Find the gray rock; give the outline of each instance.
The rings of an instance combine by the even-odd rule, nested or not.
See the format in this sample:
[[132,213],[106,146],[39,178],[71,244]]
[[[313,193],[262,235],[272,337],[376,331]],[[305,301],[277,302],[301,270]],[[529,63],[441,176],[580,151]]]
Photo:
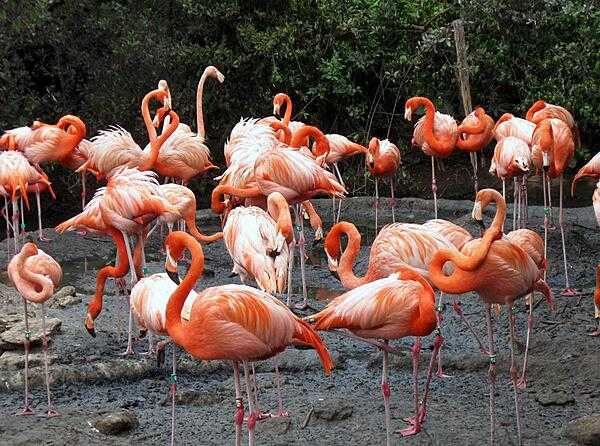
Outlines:
[[537,394],[535,398],[542,406],[563,406],[569,404],[575,403],[574,398],[566,392],[562,390],[548,390]]
[[290,430],[291,426],[291,421],[290,417],[273,417],[275,418],[270,418],[260,421],[256,426],[256,430],[257,434],[264,433],[268,433],[277,435],[281,435],[286,433]]
[[352,416],[353,412],[353,406],[345,400],[334,398],[321,401],[314,407],[314,416],[319,419],[327,421],[337,421],[344,420]]
[[[25,325],[24,321],[20,321],[7,330],[0,334],[0,349],[7,350],[12,350],[20,348],[25,348],[23,347],[25,340]],[[42,341],[42,323],[41,319],[29,319],[30,341],[32,345],[39,345]],[[46,332],[49,337],[55,334],[60,330],[62,322],[59,318],[46,318]]]
[[23,319],[23,314],[7,314],[3,315],[0,315],[0,333],[1,333],[9,329],[15,324]]
[[600,414],[593,414],[595,415],[586,416],[573,421],[568,424],[565,429],[567,437],[580,444],[588,446],[600,446]]
[[49,307],[54,308],[64,308],[76,304],[81,303],[82,299],[80,295],[77,294],[75,288],[72,286],[65,286],[55,293],[50,301]]
[[[24,368],[25,355],[23,353],[11,351],[6,351],[0,357],[0,369],[9,370],[20,370]],[[29,358],[29,367],[35,367],[43,365],[43,359],[44,361],[43,353],[30,353]],[[53,364],[57,360],[57,356],[53,354],[48,354],[48,365]]]
[[138,426],[138,419],[134,412],[127,410],[119,410],[117,411],[102,415],[93,421],[92,425],[100,432],[106,435],[118,435],[122,433],[127,432]]

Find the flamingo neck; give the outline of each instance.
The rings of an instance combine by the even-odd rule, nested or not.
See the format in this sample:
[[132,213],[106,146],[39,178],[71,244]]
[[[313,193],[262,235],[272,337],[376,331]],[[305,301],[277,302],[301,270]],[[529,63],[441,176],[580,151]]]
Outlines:
[[535,113],[543,109],[546,105],[544,101],[542,100],[538,100],[530,107],[526,114],[526,120],[533,122],[533,118]]
[[346,248],[341,254],[337,271],[341,282],[345,288],[350,289],[360,286],[369,282],[369,270],[364,277],[359,277],[354,274],[353,267],[360,250],[361,240],[361,235],[353,224],[345,222],[337,224],[333,237],[334,242],[339,246],[340,238],[342,233],[346,235],[348,239]]
[[434,133],[434,126],[436,110],[434,105],[429,99],[422,97],[417,97],[414,103],[416,107],[423,106],[426,111],[423,129],[425,139],[430,148],[439,156],[444,157],[450,155],[454,148],[455,144],[454,135],[449,135],[443,140],[436,137]]
[[[68,157],[85,137],[86,133],[86,127],[83,121],[78,117],[71,115],[67,115],[60,118],[56,125],[59,128],[63,130],[66,134],[65,144],[62,144],[59,148],[59,155],[57,155],[57,159],[61,161]],[[74,130],[74,132],[70,131],[71,126]]]
[[156,95],[156,92],[160,91],[164,93],[163,90],[154,90],[145,95],[142,100],[141,107],[141,112],[146,129],[148,134],[149,140],[151,142],[157,139],[157,133],[150,116],[149,105],[150,100]]
[[205,137],[205,131],[203,113],[203,95],[204,85],[209,74],[209,70],[205,69],[200,79],[197,87],[196,102],[197,126],[197,134],[203,138]]
[[204,269],[204,257],[201,245],[188,234],[180,233],[173,233],[178,240],[182,242],[184,249],[188,249],[192,258],[191,265],[187,273],[177,288],[171,295],[167,304],[166,313],[166,327],[169,335],[175,343],[185,348],[189,345],[190,337],[183,325],[181,319],[181,312],[186,299],[198,280],[202,276]]
[[287,127],[289,124],[291,120],[292,110],[292,102],[290,97],[286,94],[284,95],[285,111],[285,112],[283,120],[284,125]]
[[54,293],[54,285],[51,279],[42,274],[34,272],[25,266],[26,260],[30,257],[37,255],[37,247],[35,252],[29,255],[21,251],[17,256],[16,267],[18,278],[21,282],[20,285],[27,287],[26,298],[27,301],[37,303],[42,303],[48,299]]
[[164,143],[176,130],[179,124],[179,117],[172,109],[169,113],[171,120],[167,129],[156,139],[151,141],[150,153],[144,153],[142,160],[138,167],[140,171],[149,170],[153,168],[158,158],[159,152],[161,147]]
[[231,195],[243,198],[254,198],[262,196],[261,192],[257,187],[242,189],[234,187],[230,185],[220,185],[214,189],[211,195],[211,208],[215,214],[222,214],[226,208],[226,204],[223,199],[224,195]]
[[291,216],[288,203],[280,193],[274,192],[269,195],[267,199],[267,207],[269,215],[276,221],[277,227],[277,231],[285,237],[287,243],[291,243],[293,239],[293,230]]
[[211,243],[215,241],[219,240],[223,238],[223,232],[217,232],[211,235],[206,235],[200,232],[196,224],[195,218],[195,214],[185,219],[188,229],[191,235],[197,240],[202,243]]

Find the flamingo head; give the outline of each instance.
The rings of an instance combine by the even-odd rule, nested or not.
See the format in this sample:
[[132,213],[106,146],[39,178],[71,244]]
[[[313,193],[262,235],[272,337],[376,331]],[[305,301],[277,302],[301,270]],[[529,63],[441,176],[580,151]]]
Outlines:
[[223,83],[225,79],[225,76],[215,67],[211,65],[205,68],[204,73],[208,76],[212,77],[218,80],[219,83]]
[[285,102],[287,95],[284,93],[279,93],[274,96],[273,101],[273,115],[280,116],[281,116],[281,107]]
[[529,164],[529,160],[527,157],[523,156],[516,156],[513,162],[515,167],[519,170],[524,173],[529,172],[530,167]]
[[180,280],[177,269],[177,260],[172,257],[169,245],[167,240],[166,242],[165,240],[166,250],[165,271],[169,277],[174,283],[178,285],[180,284]]

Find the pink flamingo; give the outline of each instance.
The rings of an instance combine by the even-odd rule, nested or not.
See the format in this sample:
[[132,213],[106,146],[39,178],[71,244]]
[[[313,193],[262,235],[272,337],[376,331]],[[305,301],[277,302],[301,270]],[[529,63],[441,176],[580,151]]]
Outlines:
[[378,232],[378,219],[379,197],[378,186],[379,178],[389,177],[390,181],[391,199],[390,205],[392,212],[392,219],[395,223],[395,210],[394,181],[394,177],[401,163],[401,158],[399,148],[387,139],[383,140],[373,137],[370,141],[366,158],[367,167],[370,173],[375,179],[375,231]]
[[[241,445],[241,427],[244,416],[244,410],[239,375],[239,362],[243,362],[250,414],[248,418],[249,444],[254,445],[254,427],[258,415],[255,409],[256,397],[250,384],[248,362],[267,359],[276,355],[294,342],[301,342],[314,347],[322,362],[327,375],[332,371],[333,363],[325,345],[314,330],[308,324],[297,317],[281,302],[265,292],[242,285],[227,285],[208,288],[197,294],[195,299],[188,298],[190,292],[203,272],[204,258],[201,246],[193,237],[182,232],[174,232],[169,235],[165,243],[167,253],[166,272],[179,286],[170,296],[166,310],[166,328],[171,339],[193,356],[202,360],[233,360],[236,397],[236,412],[234,417],[236,428],[236,445]],[[190,250],[192,258],[191,265],[184,279],[179,283],[177,272],[177,263],[184,249]]]
[[[396,273],[384,278],[364,284],[332,300],[323,311],[307,318],[317,330],[347,329],[356,336],[369,339],[382,339],[384,347],[388,347],[389,341],[415,335],[416,340],[412,350],[415,415],[410,421],[411,427],[399,431],[403,437],[420,433],[426,414],[426,405],[434,361],[443,342],[443,337],[438,333],[434,341],[434,347],[427,374],[427,379],[422,403],[419,402],[418,385],[418,373],[421,344],[420,337],[429,335],[437,328],[434,290],[425,279],[413,270],[401,265]],[[381,384],[381,389],[384,401],[386,433],[386,444],[391,445],[390,398],[390,388],[388,378],[388,348],[383,348],[383,362]]]
[[529,147],[531,147],[533,134],[536,125],[524,119],[516,117],[509,113],[505,113],[496,122],[493,132],[494,138],[498,141],[505,137],[511,136],[519,138],[526,142]]
[[573,136],[576,149],[580,147],[580,137],[578,128],[572,114],[566,109],[564,107],[547,103],[543,100],[537,100],[526,113],[526,119],[531,122],[537,125],[544,119],[555,118],[559,119],[566,123],[569,127]]
[[29,404],[28,381],[28,361],[30,345],[27,302],[41,303],[44,364],[44,368],[47,397],[47,416],[52,417],[58,415],[52,404],[49,383],[47,350],[48,344],[45,321],[45,301],[52,297],[55,289],[60,283],[62,278],[62,270],[60,266],[55,260],[32,243],[25,243],[21,251],[12,258],[8,266],[8,273],[11,280],[23,298],[25,325],[26,329],[24,347],[25,345],[25,388],[24,407],[20,415],[32,415],[33,411]]

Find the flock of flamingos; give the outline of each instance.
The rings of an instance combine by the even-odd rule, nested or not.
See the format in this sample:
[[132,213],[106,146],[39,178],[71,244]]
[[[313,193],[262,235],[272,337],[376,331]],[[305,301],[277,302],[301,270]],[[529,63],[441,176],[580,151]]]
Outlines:
[[[62,274],[60,264],[22,236],[24,204],[29,207],[28,195],[34,193],[38,204],[39,238],[43,238],[39,194],[54,191],[41,165],[55,161],[82,174],[82,212],[57,226],[57,232],[74,230],[109,235],[117,247],[116,266],[104,266],[97,275],[96,292],[88,304],[84,327],[95,337],[94,324],[102,309],[105,281],[112,276],[123,287],[124,277],[130,270],[131,284],[128,345],[125,354],[132,354],[133,317],[150,340],[150,349],[164,359],[165,340],[153,347],[152,334],[165,336],[199,360],[232,360],[235,386],[235,444],[241,444],[243,423],[247,424],[249,445],[254,443],[254,424],[266,416],[286,416],[279,395],[279,410],[273,415],[259,411],[252,362],[274,357],[290,345],[314,348],[327,375],[335,366],[317,331],[326,330],[367,342],[383,351],[381,390],[384,402],[387,445],[391,442],[388,372],[388,355],[400,352],[389,341],[411,336],[417,337],[412,350],[415,413],[401,436],[417,434],[425,421],[429,384],[437,364],[436,376],[442,377],[442,293],[459,294],[475,291],[481,298],[487,323],[487,344],[480,340],[455,299],[453,306],[489,359],[490,439],[494,443],[496,362],[491,307],[506,305],[510,322],[511,374],[515,397],[517,435],[521,444],[520,391],[526,387],[527,354],[533,319],[533,293],[538,290],[553,308],[552,294],[545,280],[548,229],[553,225],[550,180],[559,178],[560,191],[558,219],[562,240],[566,295],[575,294],[568,280],[562,209],[563,175],[580,140],[573,116],[564,108],[537,100],[522,119],[506,113],[496,122],[479,107],[458,124],[452,116],[440,113],[426,97],[414,97],[405,102],[405,118],[409,120],[423,107],[426,113],[415,124],[412,142],[431,158],[435,219],[422,224],[393,223],[383,227],[372,244],[366,276],[357,277],[352,270],[360,248],[360,234],[352,222],[337,222],[326,235],[324,244],[329,267],[349,291],[332,300],[322,311],[301,320],[290,308],[306,306],[304,219],[308,219],[318,239],[323,237],[322,222],[309,200],[317,196],[332,196],[334,215],[339,220],[345,187],[337,162],[352,156],[364,154],[367,168],[375,178],[392,178],[400,163],[400,151],[391,141],[372,138],[367,148],[337,134],[324,134],[317,128],[292,119],[292,102],[283,92],[273,97],[274,116],[285,110],[282,118],[242,119],[234,127],[224,148],[226,168],[212,194],[211,209],[222,216],[222,232],[206,236],[197,229],[195,195],[185,186],[190,179],[216,169],[204,140],[202,97],[205,82],[209,76],[223,83],[225,77],[212,65],[204,71],[197,88],[197,132],[178,120],[166,81],[144,96],[140,107],[150,142],[142,149],[124,128],[113,126],[87,141],[84,121],[68,114],[52,125],[36,121],[31,126],[12,129],[0,136],[0,190],[4,196],[8,251],[13,256],[7,270],[23,299],[27,324],[27,302],[41,303],[44,322],[44,302],[59,284]],[[503,192],[485,188],[476,194],[472,217],[481,225],[481,238],[473,237],[466,229],[437,217],[435,159],[447,157],[456,151],[479,152],[493,140],[497,140],[490,171],[502,180]],[[229,284],[193,291],[205,268],[202,245],[222,239],[233,261],[233,270],[247,285]],[[533,169],[543,177],[545,217],[543,238],[527,228],[526,178]],[[166,223],[170,231],[165,241],[166,272],[146,277],[144,242],[157,225]],[[518,373],[513,349],[515,326],[513,303],[524,296],[530,308],[522,373]],[[435,335],[423,396],[419,398],[418,377],[421,336]],[[290,300],[295,251],[299,252],[304,301],[294,305]],[[514,180],[513,231],[503,232],[507,212],[505,181]],[[107,183],[85,204],[86,172]],[[576,175],[572,185],[583,176],[600,177],[600,153]],[[190,267],[183,279],[176,270],[186,251],[191,256]],[[486,229],[482,211],[493,202],[496,207],[495,218]],[[173,350],[172,443],[175,435],[175,354]],[[248,409],[246,415],[240,382],[240,362],[244,370]],[[45,367],[49,417],[57,414],[51,402],[47,363]],[[26,358],[24,414],[30,414]],[[596,212],[600,218],[600,187],[593,195]],[[600,290],[595,294],[596,318],[600,318]],[[159,102],[153,118],[149,106]],[[165,178],[165,184],[157,182],[157,174]],[[349,240],[342,250],[341,237]],[[286,303],[280,300],[287,290]]]

